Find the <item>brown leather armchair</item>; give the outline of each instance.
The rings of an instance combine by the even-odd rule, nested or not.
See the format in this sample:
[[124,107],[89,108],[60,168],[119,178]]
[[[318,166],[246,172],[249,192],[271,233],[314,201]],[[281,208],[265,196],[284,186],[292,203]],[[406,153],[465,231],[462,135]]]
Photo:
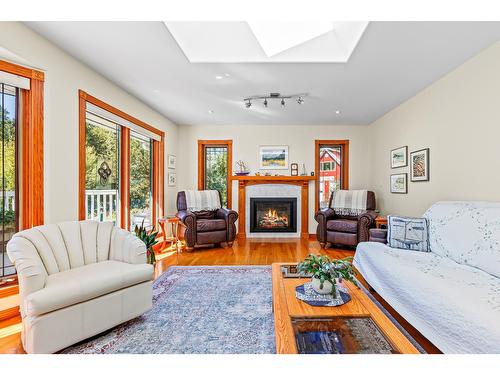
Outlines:
[[348,216],[336,215],[332,207],[331,209],[333,193],[329,200],[329,208],[318,211],[315,216],[315,219],[318,223],[316,234],[322,248],[325,248],[328,244],[355,246],[360,242],[364,242],[369,241],[369,230],[375,226],[375,219],[377,215],[374,211],[376,207],[375,195],[372,191],[368,191],[367,199],[366,210],[356,216]]
[[226,243],[231,247],[236,236],[236,228],[235,223],[238,218],[237,212],[224,208],[211,211],[205,211],[191,212],[187,208],[185,191],[179,191],[177,197],[177,207],[178,211],[176,215],[181,220],[180,239],[185,240],[187,249],[192,249],[197,245],[202,245]]

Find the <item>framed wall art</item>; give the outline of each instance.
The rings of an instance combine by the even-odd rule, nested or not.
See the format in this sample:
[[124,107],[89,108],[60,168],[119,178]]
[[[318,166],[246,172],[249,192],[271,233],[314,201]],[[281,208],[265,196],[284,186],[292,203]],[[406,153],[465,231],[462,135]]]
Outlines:
[[395,168],[406,167],[408,164],[408,146],[404,146],[399,148],[391,150],[390,157],[391,155],[391,168]]
[[424,149],[411,152],[410,157],[410,178],[412,182],[429,181],[429,148]]
[[286,144],[282,146],[259,146],[259,159],[260,163],[259,168],[262,169],[273,170],[284,169],[288,169],[289,165],[289,148]]
[[392,174],[390,177],[390,189],[391,193],[400,194],[407,194],[407,173],[402,173],[398,174]]

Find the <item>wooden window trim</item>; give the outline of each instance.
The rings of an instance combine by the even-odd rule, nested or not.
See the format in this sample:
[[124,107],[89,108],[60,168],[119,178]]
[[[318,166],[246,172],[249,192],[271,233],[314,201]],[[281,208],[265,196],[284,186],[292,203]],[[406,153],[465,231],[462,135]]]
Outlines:
[[20,209],[21,222],[20,223],[20,229],[27,229],[44,223],[44,147],[43,143],[44,111],[44,73],[40,71],[35,70],[11,63],[6,61],[0,60],[0,70],[30,79],[30,90],[21,89],[22,107],[22,120],[18,123],[22,126],[21,139],[20,139],[22,150],[19,161],[22,166],[22,175],[20,181],[21,189],[22,193],[18,200]]
[[[164,208],[164,155],[165,133],[124,112],[79,89],[79,190],[79,220],[85,220],[86,216],[85,207],[85,185],[86,163],[86,103],[90,103],[126,120],[161,137],[160,141],[153,140],[153,148],[152,167],[153,171],[152,196],[152,224],[156,227],[157,223],[157,219],[163,216]],[[130,226],[130,129],[125,127],[121,127],[120,136],[120,226],[128,230]]]
[[198,140],[198,190],[202,190],[205,188],[204,184],[205,168],[204,157],[204,153],[205,147],[210,146],[226,146],[228,151],[227,164],[228,164],[227,179],[227,208],[230,209],[232,208],[232,147],[232,140]]
[[349,140],[315,140],[315,177],[316,175],[315,184],[315,211],[317,212],[319,209],[319,197],[320,181],[319,183],[320,175],[320,167],[319,150],[322,145],[338,145],[342,146],[342,155],[341,155],[343,166],[341,166],[341,178],[342,182],[341,189],[345,190],[349,189]]

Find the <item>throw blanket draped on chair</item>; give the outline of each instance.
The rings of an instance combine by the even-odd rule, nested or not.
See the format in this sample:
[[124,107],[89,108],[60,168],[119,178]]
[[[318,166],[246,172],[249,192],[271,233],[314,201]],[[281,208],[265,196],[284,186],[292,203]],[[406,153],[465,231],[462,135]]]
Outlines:
[[338,190],[333,193],[331,204],[331,208],[336,212],[334,213],[338,215],[351,216],[355,216],[359,215],[362,211],[366,210],[367,202],[367,190]]
[[221,208],[220,197],[219,192],[215,190],[200,190],[202,191],[194,190],[186,190],[185,192],[187,209],[190,211],[216,210]]

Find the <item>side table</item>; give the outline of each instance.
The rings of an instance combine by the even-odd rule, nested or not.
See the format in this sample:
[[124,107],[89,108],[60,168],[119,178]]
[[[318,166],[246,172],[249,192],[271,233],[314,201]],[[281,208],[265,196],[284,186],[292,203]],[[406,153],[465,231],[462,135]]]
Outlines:
[[[168,216],[170,217],[162,218],[158,219],[158,221],[163,233],[163,242],[171,242],[171,246],[166,250],[174,250],[178,253],[180,250],[178,234],[178,228],[180,219],[175,216]],[[166,227],[165,229],[166,224],[170,224],[172,236],[167,238],[166,231]]]
[[385,216],[377,216],[375,219],[375,227],[379,229],[386,229],[387,227],[387,217]]

